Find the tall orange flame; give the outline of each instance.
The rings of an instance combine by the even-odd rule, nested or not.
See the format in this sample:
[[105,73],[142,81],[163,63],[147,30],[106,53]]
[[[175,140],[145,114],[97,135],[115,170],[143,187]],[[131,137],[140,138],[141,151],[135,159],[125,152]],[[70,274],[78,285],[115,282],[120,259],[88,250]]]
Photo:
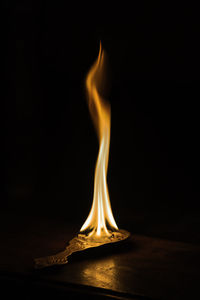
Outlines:
[[94,191],[92,207],[88,216],[80,231],[88,231],[90,236],[94,236],[98,237],[109,236],[112,231],[118,230],[117,226],[112,213],[109,196],[107,184],[107,173],[109,154],[110,139],[110,135],[111,113],[110,106],[100,95],[97,87],[102,83],[102,72],[105,65],[105,54],[100,43],[99,55],[97,59],[89,71],[86,78],[86,86],[88,94],[88,99],[89,109],[94,123],[96,127],[97,132],[99,141],[99,151],[95,170],[94,187]]

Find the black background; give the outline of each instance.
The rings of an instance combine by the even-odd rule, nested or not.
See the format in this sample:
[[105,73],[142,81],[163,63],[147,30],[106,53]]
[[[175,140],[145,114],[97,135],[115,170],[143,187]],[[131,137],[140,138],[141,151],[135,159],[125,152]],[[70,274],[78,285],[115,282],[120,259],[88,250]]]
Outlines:
[[198,10],[189,5],[159,4],[141,2],[128,7],[121,3],[108,6],[101,3],[86,6],[78,2],[72,7],[66,2],[46,1],[22,1],[15,4],[4,3],[5,20],[3,34],[3,61],[5,65],[5,146],[5,196],[1,210],[13,213],[17,216],[28,215],[62,218],[68,222],[74,222],[79,229],[88,214],[92,202],[94,169],[98,150],[98,142],[89,113],[85,96],[84,80],[88,70],[98,55],[100,39],[108,57],[110,73],[108,79],[110,88],[107,98],[111,104],[112,113],[111,142],[108,176],[109,191],[114,215],[117,223],[121,227],[125,227],[141,214],[150,216],[165,216],[165,220],[170,222],[170,218],[199,211],[199,52],[199,21]]

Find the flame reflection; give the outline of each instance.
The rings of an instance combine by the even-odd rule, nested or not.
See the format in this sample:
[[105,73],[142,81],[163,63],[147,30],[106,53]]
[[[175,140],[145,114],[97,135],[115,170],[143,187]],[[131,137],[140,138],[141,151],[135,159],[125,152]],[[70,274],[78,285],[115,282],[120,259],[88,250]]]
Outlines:
[[82,271],[83,281],[90,285],[99,287],[103,288],[107,288],[109,287],[110,289],[117,290],[119,286],[118,285],[119,283],[117,279],[117,270],[116,265],[114,259],[110,258],[111,259],[101,260],[98,262],[91,263]]

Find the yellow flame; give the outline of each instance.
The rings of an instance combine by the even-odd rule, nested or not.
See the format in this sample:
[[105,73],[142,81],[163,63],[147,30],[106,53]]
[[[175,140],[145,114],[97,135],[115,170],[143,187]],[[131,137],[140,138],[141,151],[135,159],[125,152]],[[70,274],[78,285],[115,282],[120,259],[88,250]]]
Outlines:
[[94,191],[92,207],[88,216],[80,231],[90,231],[89,236],[95,236],[97,237],[108,236],[112,233],[110,232],[118,229],[112,213],[109,196],[107,184],[107,173],[109,153],[110,139],[110,135],[111,113],[110,106],[99,94],[98,90],[97,85],[99,86],[102,82],[102,71],[105,65],[105,54],[100,44],[99,54],[97,59],[89,71],[86,78],[86,86],[88,94],[88,102],[91,115],[95,124],[99,140],[99,151],[95,170],[94,187]]

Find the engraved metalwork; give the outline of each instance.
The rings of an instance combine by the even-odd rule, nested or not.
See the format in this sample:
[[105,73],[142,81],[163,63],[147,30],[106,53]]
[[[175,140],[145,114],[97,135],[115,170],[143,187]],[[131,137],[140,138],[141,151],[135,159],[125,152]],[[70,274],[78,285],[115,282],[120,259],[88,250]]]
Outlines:
[[71,240],[65,250],[54,255],[49,256],[35,259],[35,268],[38,268],[37,269],[51,266],[56,265],[60,265],[67,264],[68,262],[68,257],[72,254],[76,252],[83,251],[87,249],[102,246],[106,244],[115,243],[120,242],[127,239],[130,235],[129,231],[124,230],[120,230],[114,232],[109,236],[97,238],[87,236],[86,234],[79,234]]

